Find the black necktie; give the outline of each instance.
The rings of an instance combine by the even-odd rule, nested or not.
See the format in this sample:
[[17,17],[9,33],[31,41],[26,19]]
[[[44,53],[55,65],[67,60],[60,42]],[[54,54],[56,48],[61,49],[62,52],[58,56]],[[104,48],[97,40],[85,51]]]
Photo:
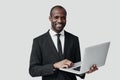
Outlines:
[[57,34],[57,41],[58,53],[62,54],[62,48],[61,44],[60,37],[61,34]]

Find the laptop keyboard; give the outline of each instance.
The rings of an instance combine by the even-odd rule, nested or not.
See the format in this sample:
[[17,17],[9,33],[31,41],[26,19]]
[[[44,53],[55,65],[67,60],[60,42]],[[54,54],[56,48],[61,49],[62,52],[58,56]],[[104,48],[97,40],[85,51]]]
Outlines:
[[79,71],[80,71],[81,66],[79,66],[77,67],[72,69]]

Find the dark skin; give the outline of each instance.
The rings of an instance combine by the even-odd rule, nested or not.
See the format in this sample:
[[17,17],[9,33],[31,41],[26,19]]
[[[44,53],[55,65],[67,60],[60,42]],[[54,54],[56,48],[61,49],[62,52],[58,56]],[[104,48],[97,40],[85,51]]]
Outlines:
[[66,24],[66,19],[65,10],[64,9],[56,8],[54,10],[53,8],[52,14],[49,18],[49,19],[51,22],[52,30],[56,32],[56,33],[60,33],[62,31]]
[[[50,17],[49,16],[50,23],[51,21],[51,26],[52,30],[56,32],[56,33],[60,33],[64,28],[66,24],[66,17],[65,10],[60,8],[54,8],[52,11],[52,13]],[[57,62],[53,64],[53,67],[57,69],[65,67],[67,68],[73,66],[73,65],[72,61],[68,60],[69,59],[64,59],[64,60]],[[95,65],[95,64],[91,66],[89,70],[90,71],[85,72],[87,73],[91,73],[97,70],[98,70],[97,65]]]

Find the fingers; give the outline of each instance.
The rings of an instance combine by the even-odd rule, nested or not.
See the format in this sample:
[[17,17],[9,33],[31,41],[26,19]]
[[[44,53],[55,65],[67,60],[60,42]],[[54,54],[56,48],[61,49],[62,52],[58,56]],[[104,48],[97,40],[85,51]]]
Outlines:
[[58,62],[53,65],[55,69],[56,68],[68,68],[73,66],[73,65],[72,61],[65,59],[63,60]]
[[97,70],[98,70],[97,65],[95,64],[91,66],[89,70],[90,71],[85,72],[87,73],[91,73]]
[[65,68],[69,68],[69,66],[67,65],[63,65],[60,67]]
[[68,69],[69,68],[73,66],[73,63],[71,62],[69,63],[65,63],[65,67],[66,65]]
[[95,64],[89,69],[92,71],[93,71],[97,70],[97,66]]
[[65,63],[63,64],[68,66],[68,68],[73,66],[73,63],[69,60],[66,59],[64,62]]

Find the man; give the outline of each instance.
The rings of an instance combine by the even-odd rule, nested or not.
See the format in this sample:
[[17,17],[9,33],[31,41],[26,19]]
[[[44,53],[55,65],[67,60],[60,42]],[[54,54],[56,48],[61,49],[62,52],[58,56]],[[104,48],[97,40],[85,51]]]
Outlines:
[[[73,66],[73,63],[80,61],[81,61],[80,50],[78,37],[71,34],[65,31],[64,28],[66,24],[66,19],[67,13],[65,9],[61,6],[57,5],[59,6],[55,6],[51,9],[49,19],[51,23],[51,29],[47,32],[44,34],[38,37],[33,40],[33,44],[31,53],[30,62],[30,66],[29,71],[31,76],[35,77],[38,76],[42,76],[42,80],[77,80],[75,74],[70,73],[58,70],[60,69],[58,68],[69,67]],[[87,73],[89,73],[93,72],[98,69],[97,68],[96,65],[93,65]],[[83,78],[85,77],[85,74],[80,74],[82,75],[77,75]]]

